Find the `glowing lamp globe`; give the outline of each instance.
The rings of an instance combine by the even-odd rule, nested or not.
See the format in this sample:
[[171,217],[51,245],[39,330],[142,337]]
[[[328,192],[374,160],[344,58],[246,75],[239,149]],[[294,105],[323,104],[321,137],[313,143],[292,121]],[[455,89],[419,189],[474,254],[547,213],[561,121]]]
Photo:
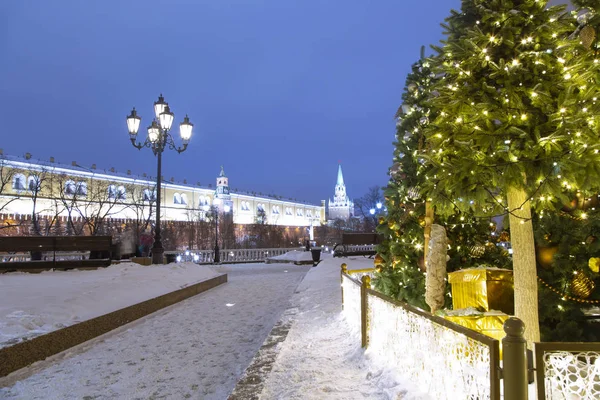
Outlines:
[[131,138],[135,139],[136,136],[138,132],[141,120],[141,117],[138,116],[134,106],[132,110],[130,115],[126,118],[128,130]]

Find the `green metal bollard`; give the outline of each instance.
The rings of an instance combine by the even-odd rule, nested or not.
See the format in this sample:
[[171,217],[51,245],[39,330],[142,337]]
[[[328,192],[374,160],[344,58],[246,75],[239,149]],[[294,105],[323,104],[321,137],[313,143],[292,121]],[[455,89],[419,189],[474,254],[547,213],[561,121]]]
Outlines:
[[527,358],[527,343],[523,335],[525,330],[525,324],[519,319],[515,317],[511,317],[505,321],[503,326],[506,336],[502,339],[503,353],[503,366],[502,370],[504,394],[504,400],[528,400],[528,381]]
[[343,263],[341,265],[340,281],[341,283],[341,299],[342,311],[344,308],[344,299],[343,280],[343,275],[346,274],[347,274],[347,264]]
[[369,323],[368,316],[368,312],[367,289],[371,289],[370,280],[370,276],[366,275],[362,277],[361,294],[361,344],[363,348],[367,347],[369,342],[368,335],[368,327]]

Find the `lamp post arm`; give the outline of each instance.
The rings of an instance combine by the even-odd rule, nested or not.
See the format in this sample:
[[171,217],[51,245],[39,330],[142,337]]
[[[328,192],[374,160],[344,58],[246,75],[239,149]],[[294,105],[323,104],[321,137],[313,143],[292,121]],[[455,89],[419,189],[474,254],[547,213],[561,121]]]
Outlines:
[[174,150],[180,153],[184,152],[187,148],[189,144],[184,142],[182,147],[178,147],[175,143],[173,137],[169,133],[165,143],[172,150]]

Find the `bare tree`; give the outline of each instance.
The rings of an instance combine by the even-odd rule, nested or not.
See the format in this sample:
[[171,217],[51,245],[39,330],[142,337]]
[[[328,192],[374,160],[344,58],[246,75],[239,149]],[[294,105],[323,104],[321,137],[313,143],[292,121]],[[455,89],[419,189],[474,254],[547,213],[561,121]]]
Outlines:
[[154,185],[138,186],[132,184],[125,186],[129,193],[131,193],[131,200],[127,203],[129,208],[133,212],[134,216],[133,227],[136,244],[140,244],[142,234],[152,228],[152,222],[155,217],[155,204],[156,200],[155,191],[156,189]]
[[[366,232],[374,231],[377,225],[378,214],[383,210],[383,197],[381,188],[378,186],[371,186],[368,190],[366,194],[354,201],[355,209],[357,212],[358,216],[363,222],[362,230]],[[376,207],[380,204],[380,208]],[[375,212],[372,215],[371,211]]]
[[[8,189],[12,188],[13,179],[18,171],[12,168],[7,165],[6,160],[0,158],[0,213],[5,213],[9,205],[20,198],[19,191],[15,194],[9,193]],[[9,228],[13,228],[14,224],[10,221],[5,221],[5,224],[1,225],[0,229]]]
[[107,220],[114,215],[122,211],[125,206],[124,202],[126,194],[125,190],[120,190],[123,186],[110,181],[92,180],[83,188],[83,181],[76,184],[74,197],[77,201],[73,202],[74,208],[90,235],[95,236],[106,234],[108,230],[107,224]]

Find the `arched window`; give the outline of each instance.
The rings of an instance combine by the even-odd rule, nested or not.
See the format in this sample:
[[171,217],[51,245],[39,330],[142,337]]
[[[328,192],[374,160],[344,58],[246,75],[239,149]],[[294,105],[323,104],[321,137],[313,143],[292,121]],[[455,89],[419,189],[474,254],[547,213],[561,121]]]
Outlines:
[[126,198],[126,191],[125,187],[121,185],[117,189],[117,198],[120,200],[125,200]]
[[290,207],[286,207],[285,212],[285,214],[291,216],[292,214],[292,209]]
[[33,175],[28,177],[28,184],[27,186],[29,191],[33,193],[37,193],[40,189],[39,178],[38,176]]
[[71,196],[76,194],[76,185],[74,181],[70,180],[69,180],[65,182],[64,189],[64,194],[67,195],[71,195]]
[[184,192],[182,195],[181,193],[181,204],[183,205],[187,205],[187,196]]
[[76,192],[78,196],[87,197],[88,192],[87,187],[87,183],[85,182],[79,182],[78,181],[76,189],[78,191]]
[[23,190],[25,190],[26,186],[25,185],[26,179],[24,175],[22,174],[16,174],[13,176],[12,183],[12,187],[13,189],[18,191]]
[[300,217],[304,216],[303,215],[303,211],[300,209],[298,209],[296,215]]
[[175,204],[181,204],[181,195],[178,193],[174,193],[173,202]]
[[109,185],[107,190],[107,194],[109,199],[116,199],[117,197],[117,190],[115,185]]
[[156,192],[149,189],[144,189],[143,194],[143,201],[147,201],[152,202],[156,200]]

